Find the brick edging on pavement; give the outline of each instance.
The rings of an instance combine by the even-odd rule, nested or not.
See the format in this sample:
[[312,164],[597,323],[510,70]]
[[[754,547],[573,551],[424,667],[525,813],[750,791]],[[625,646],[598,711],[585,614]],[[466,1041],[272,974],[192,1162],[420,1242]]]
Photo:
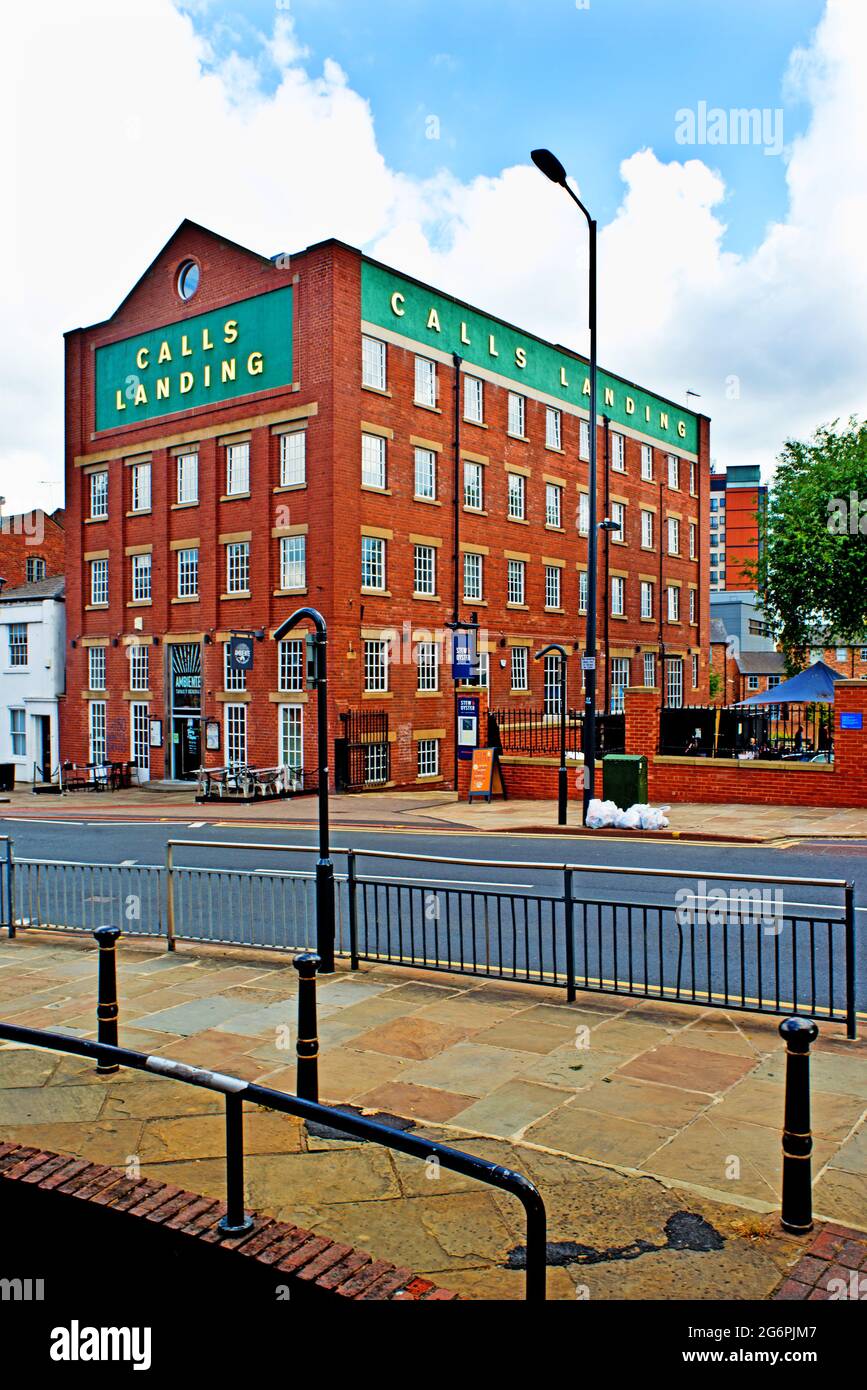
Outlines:
[[801,1257],[772,1296],[773,1301],[825,1301],[867,1298],[867,1233],[832,1222],[823,1225],[806,1246]]
[[216,1226],[227,1210],[224,1202],[149,1179],[132,1179],[116,1168],[16,1143],[0,1141],[0,1182],[17,1182],[137,1217],[203,1244],[239,1253],[285,1276],[290,1288],[293,1284],[354,1300],[389,1301],[454,1301],[458,1295],[391,1263],[299,1227],[256,1213],[251,1229],[240,1236],[222,1239]]

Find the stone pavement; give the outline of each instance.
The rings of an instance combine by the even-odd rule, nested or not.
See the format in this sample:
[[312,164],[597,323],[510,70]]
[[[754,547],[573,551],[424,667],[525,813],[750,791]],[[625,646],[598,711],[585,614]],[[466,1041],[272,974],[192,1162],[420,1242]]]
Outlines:
[[[314,826],[318,812],[316,798],[271,799],[245,805],[225,801],[196,806],[192,791],[135,789],[114,793],[74,793],[38,797],[20,788],[5,799],[0,815],[15,818],[115,821],[119,819],[234,825]],[[454,793],[424,791],[330,796],[331,820],[338,833],[365,827],[418,831],[510,833],[564,833],[557,825],[557,807],[554,801],[497,800],[489,804],[458,802]],[[580,809],[570,802],[568,834],[626,838],[697,839],[770,844],[805,838],[867,839],[867,809],[691,804],[677,804],[668,809],[669,832],[585,831],[580,824]]]
[[[777,1223],[784,1061],[775,1019],[588,994],[569,1007],[554,990],[376,966],[325,978],[319,985],[321,1099],[413,1121],[415,1131],[521,1170],[539,1185],[549,1212],[550,1296],[573,1299],[585,1287],[592,1298],[769,1298],[783,1282],[810,1242],[783,1235]],[[252,1106],[245,1121],[249,1206],[398,1263],[469,1297],[522,1296],[523,1212],[512,1198],[377,1146],[311,1137],[299,1121]],[[222,1100],[210,1092],[150,1075],[122,1072],[105,1080],[81,1059],[0,1044],[0,1138],[67,1152],[220,1198],[224,1190]],[[237,949],[185,948],[170,956],[156,942],[120,942],[121,1043],[293,1091],[296,973],[287,957]],[[814,1204],[816,1215],[858,1229],[867,1229],[864,1043],[846,1043],[838,1026],[824,1024],[813,1052]],[[20,1024],[94,1035],[96,952],[90,940],[33,933],[0,942],[0,1018]]]

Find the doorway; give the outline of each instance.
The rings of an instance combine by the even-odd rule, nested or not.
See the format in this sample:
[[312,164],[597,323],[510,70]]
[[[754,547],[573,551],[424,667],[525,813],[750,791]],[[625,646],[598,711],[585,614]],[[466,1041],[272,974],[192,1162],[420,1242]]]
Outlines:
[[37,750],[42,782],[51,782],[52,763],[51,719],[49,715],[38,715],[34,716],[37,723]]
[[195,780],[202,761],[201,732],[201,697],[202,675],[201,646],[197,643],[178,643],[170,647],[171,751],[171,774],[174,779],[188,781]]
[[173,778],[180,780],[195,780],[201,764],[200,719],[197,715],[183,714],[185,715],[173,715],[172,724]]

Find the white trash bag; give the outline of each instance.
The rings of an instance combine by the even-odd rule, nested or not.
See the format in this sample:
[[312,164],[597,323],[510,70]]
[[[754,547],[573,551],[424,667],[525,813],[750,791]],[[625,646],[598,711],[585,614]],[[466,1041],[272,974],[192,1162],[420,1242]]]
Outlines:
[[586,823],[589,828],[598,828],[613,827],[627,829],[663,830],[669,827],[669,821],[664,813],[669,807],[656,808],[646,804],[636,804],[625,810],[620,810],[613,801],[603,801],[595,797],[589,803]]

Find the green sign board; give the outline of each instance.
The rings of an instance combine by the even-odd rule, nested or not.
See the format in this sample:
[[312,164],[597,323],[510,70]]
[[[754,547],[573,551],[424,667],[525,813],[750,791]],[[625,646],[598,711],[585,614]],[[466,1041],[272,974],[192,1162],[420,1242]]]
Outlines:
[[[589,369],[586,360],[525,333],[449,297],[407,279],[379,264],[362,260],[362,321],[397,333],[420,345],[459,354],[469,366],[482,367],[555,399],[589,410]],[[607,372],[598,371],[598,410],[613,421],[680,451],[698,453],[698,419],[695,414]]]
[[98,348],[95,355],[96,431],[107,430],[291,384],[293,380],[292,324],[292,286],[284,287]]

